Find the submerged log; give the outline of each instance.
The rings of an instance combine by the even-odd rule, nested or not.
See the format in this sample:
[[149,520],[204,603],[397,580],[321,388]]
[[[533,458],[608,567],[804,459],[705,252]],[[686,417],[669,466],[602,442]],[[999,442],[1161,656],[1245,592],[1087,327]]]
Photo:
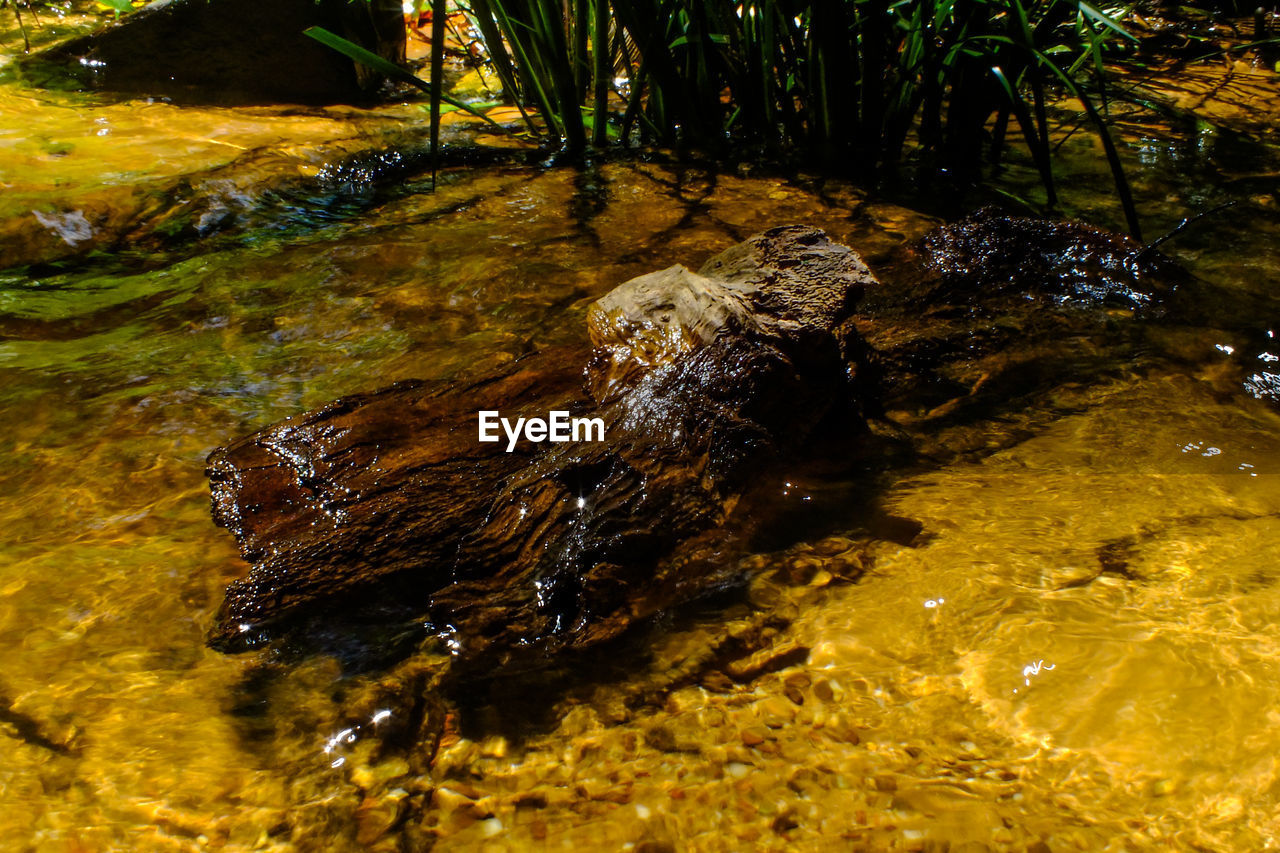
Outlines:
[[[847,321],[873,276],[855,253],[812,228],[793,226],[766,231],[714,258],[696,274],[680,266],[634,279],[597,301],[588,314],[591,349],[584,378],[571,366],[581,353],[545,352],[517,362],[493,376],[461,385],[414,383],[345,399],[273,426],[214,452],[208,459],[215,520],[233,531],[252,571],[230,587],[209,642],[225,651],[251,647],[276,636],[302,613],[335,607],[362,588],[389,582],[421,600],[421,610],[461,657],[476,660],[583,647],[615,636],[633,623],[731,580],[733,561],[724,559],[725,531],[749,528],[754,495],[781,463],[798,455],[824,422],[856,417],[859,344]],[[601,420],[604,440],[535,444],[479,441],[478,412],[493,409],[511,421],[561,411]]]
[[[444,638],[461,662],[487,665],[599,644],[664,609],[738,580],[735,553],[781,509],[775,495],[796,461],[819,458],[829,471],[863,448],[905,447],[909,465],[991,450],[1055,416],[1066,388],[1134,369],[1150,348],[1135,317],[1159,317],[1185,274],[1128,239],[1084,225],[1004,217],[989,211],[935,230],[884,266],[880,285],[855,253],[812,228],[793,226],[769,230],[711,259],[697,274],[679,266],[631,280],[600,299],[588,312],[589,347],[534,353],[482,379],[463,383],[410,383],[345,399],[274,425],[215,452],[208,458],[215,520],[233,531],[252,569],[230,587],[209,642],[229,652],[272,641],[306,618],[309,631],[338,619],[365,589],[398,599]],[[495,410],[512,422],[558,411],[601,420],[604,440],[560,443],[481,442],[478,414]]]
[[308,26],[322,26],[394,62],[404,61],[405,29],[399,0],[158,0],[97,32],[62,44],[22,62],[35,83],[58,67],[89,88],[170,98],[185,102],[229,104],[289,102],[308,103],[348,102],[365,98],[383,82],[381,76],[301,34]]

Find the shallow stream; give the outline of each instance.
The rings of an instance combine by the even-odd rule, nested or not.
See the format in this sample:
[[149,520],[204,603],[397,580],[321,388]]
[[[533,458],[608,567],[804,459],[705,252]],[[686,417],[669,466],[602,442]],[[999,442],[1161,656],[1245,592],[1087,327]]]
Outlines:
[[[445,170],[438,191],[382,191],[344,157],[375,150],[374,167],[406,148],[405,105],[373,110],[199,109],[35,90],[10,81],[0,91],[0,553],[0,840],[10,850],[249,850],[546,849],[1263,850],[1280,844],[1280,412],[1221,381],[1229,347],[1280,322],[1279,151],[1208,123],[1129,122],[1126,151],[1151,232],[1229,199],[1241,204],[1169,245],[1223,308],[1177,334],[1182,360],[1155,371],[1124,371],[1081,389],[1046,428],[1014,437],[986,424],[994,451],[887,478],[875,500],[879,512],[919,523],[915,538],[878,534],[860,500],[822,520],[823,534],[750,560],[766,583],[676,616],[626,647],[607,672],[582,674],[549,696],[478,695],[464,712],[451,712],[432,760],[386,736],[414,705],[415,660],[353,674],[325,655],[286,660],[217,654],[203,645],[224,585],[244,571],[229,535],[211,524],[202,462],[215,445],[337,396],[412,377],[445,378],[506,361],[535,346],[579,339],[589,303],[627,278],[678,262],[695,268],[714,253],[771,224],[811,222],[876,262],[936,221],[842,184],[655,160],[549,170],[513,163]],[[1116,226],[1099,151],[1082,132],[1061,149],[1075,211]],[[732,679],[690,664],[727,637],[752,637],[755,645]],[[1032,195],[1032,170],[1012,166],[1002,181],[1007,192]],[[851,561],[868,570],[853,583],[840,578]]]

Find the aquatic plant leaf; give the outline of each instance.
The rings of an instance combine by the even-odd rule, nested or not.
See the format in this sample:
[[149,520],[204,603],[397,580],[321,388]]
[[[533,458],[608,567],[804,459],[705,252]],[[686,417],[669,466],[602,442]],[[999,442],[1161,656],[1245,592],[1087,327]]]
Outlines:
[[1120,36],[1136,44],[1138,40],[1113,18],[1090,4],[1081,0],[1077,4],[1081,12],[1087,17]]
[[[431,95],[434,87],[404,69],[318,25],[304,29],[303,34],[391,78],[415,87]],[[506,128],[471,105],[440,92],[439,96],[442,101],[485,121],[496,128],[505,132]]]
[[97,5],[104,8],[112,10],[117,18],[122,14],[132,11],[133,7],[131,0],[97,0]]

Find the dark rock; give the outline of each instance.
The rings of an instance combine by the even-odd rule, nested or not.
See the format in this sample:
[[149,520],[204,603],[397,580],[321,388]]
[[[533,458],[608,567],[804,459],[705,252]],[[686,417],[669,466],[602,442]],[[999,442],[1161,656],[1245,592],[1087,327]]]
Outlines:
[[740,683],[749,683],[762,675],[806,662],[809,656],[810,648],[794,643],[786,643],[764,649],[744,659],[733,661],[724,668],[725,673]]
[[394,62],[404,61],[405,31],[400,3],[387,0],[159,0],[99,31],[56,46],[23,62],[25,76],[37,84],[56,85],[68,73],[82,86],[110,91],[172,98],[182,102],[235,104],[289,102],[321,104],[364,100],[382,83],[382,77],[301,33],[310,26],[322,26]]
[[1086,376],[1092,382],[1123,370],[1140,369],[1150,350],[1144,339],[1144,325],[1132,319],[1160,320],[1178,288],[1190,278],[1183,270],[1126,237],[1081,223],[1008,217],[987,208],[967,218],[931,231],[919,244],[899,253],[879,274],[886,285],[870,293],[857,326],[873,353],[884,405],[899,423],[952,423],[1027,409],[1029,402]]
[[1024,300],[1030,297],[1084,307],[1109,307],[1138,311],[1159,311],[1171,288],[1186,276],[1179,268],[1127,237],[1082,223],[1006,216],[989,207],[956,222],[932,230],[917,249],[919,277],[913,298],[936,312],[947,305],[989,310],[994,296],[1005,295]]

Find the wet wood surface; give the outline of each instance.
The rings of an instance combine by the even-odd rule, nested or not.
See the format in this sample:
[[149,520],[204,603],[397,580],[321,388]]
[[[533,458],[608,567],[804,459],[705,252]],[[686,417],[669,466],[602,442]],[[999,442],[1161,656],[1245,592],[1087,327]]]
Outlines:
[[[539,352],[483,379],[463,384],[413,383],[343,399],[265,429],[213,453],[208,461],[215,521],[231,529],[252,569],[246,578],[231,585],[210,640],[219,649],[247,648],[274,638],[297,614],[324,608],[340,611],[346,596],[390,580],[420,600],[423,614],[462,658],[485,659],[592,645],[663,609],[730,581],[734,568],[725,551],[757,517],[751,495],[780,463],[801,453],[816,425],[855,413],[848,320],[872,276],[856,254],[812,228],[788,227],[765,232],[709,261],[698,274],[679,266],[627,282],[596,303],[589,314],[590,350]],[[605,441],[572,443],[480,443],[477,412],[494,409],[512,421],[560,410],[604,420]]]

